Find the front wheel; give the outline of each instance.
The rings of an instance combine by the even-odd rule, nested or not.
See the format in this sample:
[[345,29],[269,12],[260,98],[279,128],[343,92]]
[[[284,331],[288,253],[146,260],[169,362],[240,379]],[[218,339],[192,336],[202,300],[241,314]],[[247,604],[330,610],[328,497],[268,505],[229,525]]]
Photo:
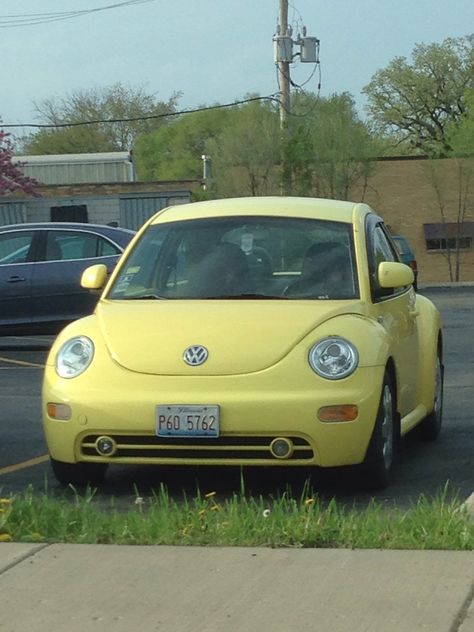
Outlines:
[[363,466],[364,479],[368,487],[375,489],[383,489],[389,484],[391,472],[395,457],[397,436],[395,392],[392,377],[386,372],[384,378],[379,406],[373,432]]
[[84,462],[76,463],[68,463],[56,460],[50,457],[51,466],[56,479],[61,485],[66,486],[71,485],[80,487],[84,487],[88,485],[97,486],[103,483],[107,468],[107,464],[99,463],[88,463]]

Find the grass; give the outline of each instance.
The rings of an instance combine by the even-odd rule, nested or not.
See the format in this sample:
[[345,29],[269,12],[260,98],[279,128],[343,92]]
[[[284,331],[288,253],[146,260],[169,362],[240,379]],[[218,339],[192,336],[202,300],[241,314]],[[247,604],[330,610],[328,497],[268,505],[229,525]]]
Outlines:
[[0,499],[0,541],[162,545],[292,547],[412,549],[472,550],[474,546],[474,525],[459,500],[449,498],[445,488],[432,499],[422,496],[408,509],[388,509],[374,502],[362,510],[342,508],[333,500],[323,506],[318,497],[304,494],[296,499],[286,492],[272,502],[262,497],[248,498],[242,492],[220,502],[215,493],[197,494],[193,499],[173,500],[164,486],[153,496],[144,500],[137,492],[134,502],[128,509],[116,508],[112,499],[107,507],[95,503],[93,490],[75,494],[72,500],[53,497],[28,490],[12,497]]

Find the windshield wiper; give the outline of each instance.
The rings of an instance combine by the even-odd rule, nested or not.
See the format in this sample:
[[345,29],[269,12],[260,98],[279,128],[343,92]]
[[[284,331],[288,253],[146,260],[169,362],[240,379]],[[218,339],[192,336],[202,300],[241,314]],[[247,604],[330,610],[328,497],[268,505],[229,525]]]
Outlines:
[[124,300],[165,300],[165,297],[159,295],[153,294],[148,294],[144,295],[136,296],[123,297]]
[[208,296],[198,297],[204,300],[233,300],[231,299],[240,300],[287,300],[287,297],[283,297],[279,296],[262,294],[256,293],[244,293],[242,294],[234,294],[222,295]]

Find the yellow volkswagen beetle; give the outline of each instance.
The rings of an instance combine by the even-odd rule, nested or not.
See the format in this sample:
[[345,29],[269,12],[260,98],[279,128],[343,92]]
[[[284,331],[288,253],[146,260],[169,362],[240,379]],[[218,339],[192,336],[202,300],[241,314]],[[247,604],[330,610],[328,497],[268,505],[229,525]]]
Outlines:
[[[44,428],[54,474],[62,484],[100,484],[109,464],[300,466],[332,467],[359,464],[371,486],[387,486],[399,437],[416,428],[424,438],[435,439],[441,427],[443,378],[442,327],[439,312],[427,298],[413,291],[413,270],[399,261],[396,249],[382,219],[365,204],[308,198],[263,197],[216,200],[166,208],[150,219],[134,238],[104,289],[94,313],[67,326],[56,339],[48,357],[43,388]],[[96,290],[106,284],[106,267],[97,264],[83,272],[82,286]]]

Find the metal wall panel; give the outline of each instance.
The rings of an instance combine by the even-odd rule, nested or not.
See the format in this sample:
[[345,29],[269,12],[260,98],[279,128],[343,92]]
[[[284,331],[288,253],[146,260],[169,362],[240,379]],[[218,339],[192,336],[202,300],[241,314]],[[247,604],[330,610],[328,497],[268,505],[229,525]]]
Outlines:
[[26,222],[26,208],[24,202],[10,202],[8,203],[0,203],[0,225],[6,225],[11,224],[22,223]]
[[13,157],[14,162],[19,164],[22,172],[44,184],[68,184],[91,183],[126,182],[135,182],[135,172],[131,154],[127,152],[103,152],[99,153],[49,155],[17,156]]
[[184,192],[176,195],[165,194],[161,196],[123,197],[120,200],[120,216],[119,225],[124,228],[137,230],[153,215],[158,211],[167,206],[175,204],[179,199],[179,203],[183,203],[190,202],[191,197],[189,192]]
[[131,181],[130,170],[128,162],[86,164],[59,164],[43,165],[39,164],[23,165],[21,169],[24,174],[35,179],[42,184],[46,185],[61,184],[96,183],[121,182],[127,182]]

